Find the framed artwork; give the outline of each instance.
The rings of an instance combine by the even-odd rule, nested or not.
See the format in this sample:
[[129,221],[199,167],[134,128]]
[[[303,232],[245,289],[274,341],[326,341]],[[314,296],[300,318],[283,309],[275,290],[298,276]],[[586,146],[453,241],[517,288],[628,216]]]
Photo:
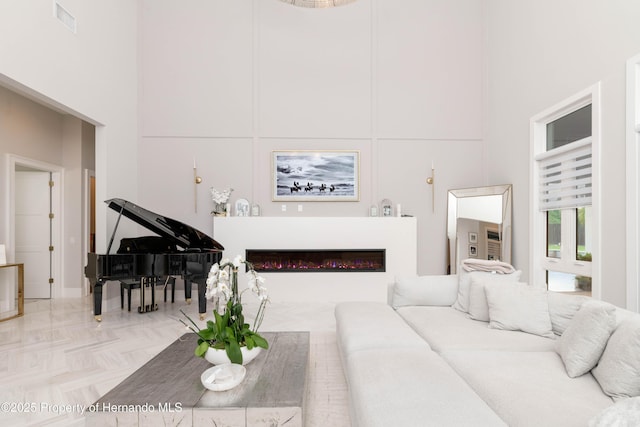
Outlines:
[[249,202],[245,199],[238,199],[235,204],[235,210],[236,216],[249,216],[250,214],[250,206]]
[[473,244],[470,244],[469,247],[469,257],[476,257],[478,256],[478,252],[477,245]]
[[389,217],[393,215],[393,208],[392,203],[389,199],[385,199],[381,201],[382,209],[382,216],[385,217]]
[[478,234],[475,232],[469,232],[469,243],[474,244],[478,242]]
[[359,151],[274,151],[272,157],[272,201],[359,201]]

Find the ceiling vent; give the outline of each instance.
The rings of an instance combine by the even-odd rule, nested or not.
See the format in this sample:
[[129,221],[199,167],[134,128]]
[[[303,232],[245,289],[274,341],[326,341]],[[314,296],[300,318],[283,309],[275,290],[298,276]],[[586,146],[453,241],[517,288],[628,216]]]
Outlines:
[[75,17],[68,12],[57,0],[54,0],[54,16],[61,22],[71,31],[76,34],[76,21]]

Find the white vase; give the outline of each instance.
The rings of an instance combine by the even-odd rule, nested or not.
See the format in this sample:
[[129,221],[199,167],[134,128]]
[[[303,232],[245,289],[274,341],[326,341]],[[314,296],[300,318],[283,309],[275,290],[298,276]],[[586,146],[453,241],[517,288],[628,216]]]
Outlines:
[[[204,356],[207,361],[215,365],[218,365],[227,363],[231,363],[226,353],[226,349],[217,349],[209,347],[206,352]],[[246,346],[242,346],[241,348],[242,358],[242,365],[246,365],[258,356],[258,355],[262,349],[261,347],[255,347],[249,351]]]

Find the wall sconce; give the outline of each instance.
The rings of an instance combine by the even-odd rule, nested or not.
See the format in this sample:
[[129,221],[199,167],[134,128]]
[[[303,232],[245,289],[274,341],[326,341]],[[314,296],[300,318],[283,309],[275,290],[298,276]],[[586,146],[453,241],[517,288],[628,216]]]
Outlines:
[[426,179],[427,184],[431,185],[432,187],[432,212],[435,212],[435,187],[434,183],[435,171],[433,160],[432,162],[431,169],[431,176],[427,178]]
[[194,185],[194,212],[197,213],[197,185],[203,182],[201,177],[197,175],[197,172],[196,161],[194,157],[193,167]]

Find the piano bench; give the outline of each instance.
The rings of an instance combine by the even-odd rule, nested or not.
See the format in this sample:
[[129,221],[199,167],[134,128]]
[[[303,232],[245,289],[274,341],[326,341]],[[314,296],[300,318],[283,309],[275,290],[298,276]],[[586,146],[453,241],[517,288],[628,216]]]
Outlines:
[[[121,309],[125,308],[124,307],[124,294],[125,288],[127,291],[128,311],[131,311],[131,289],[139,289],[141,285],[141,281],[139,280],[129,279],[131,280],[121,280],[120,283],[121,305]],[[176,277],[171,276],[164,278],[158,278],[159,280],[156,284],[160,283],[163,287],[164,298],[164,302],[168,301],[167,300],[167,287],[171,285],[171,302],[174,303],[175,301],[175,285]]]

